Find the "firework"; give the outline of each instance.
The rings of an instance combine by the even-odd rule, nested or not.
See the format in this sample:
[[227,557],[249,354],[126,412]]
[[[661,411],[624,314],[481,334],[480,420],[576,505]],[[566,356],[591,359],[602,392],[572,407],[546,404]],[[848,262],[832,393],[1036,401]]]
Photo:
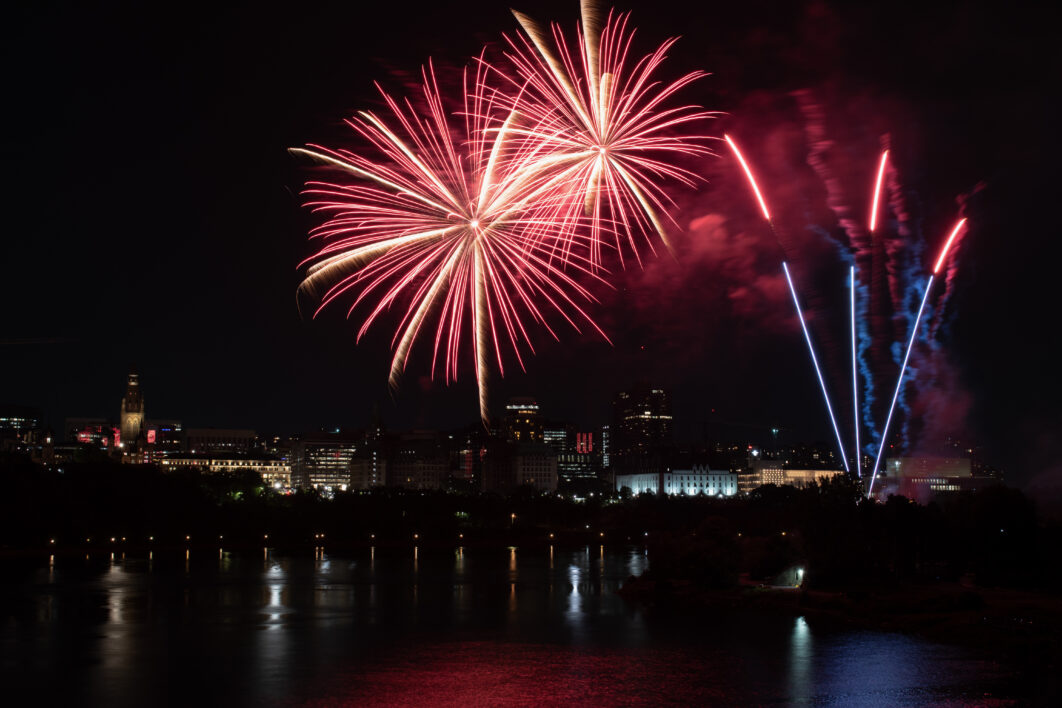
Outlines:
[[852,369],[855,450],[855,458],[857,477],[861,477],[861,459],[862,455],[860,441],[858,378],[857,355],[856,314],[856,273],[855,266],[850,266],[850,319],[851,341]]
[[[858,377],[857,331],[856,322],[857,315],[856,306],[856,273],[855,266],[850,266],[850,291],[852,370],[853,392],[854,429],[857,478],[861,476],[861,462],[862,454],[860,440]],[[884,149],[881,156],[873,193],[871,210],[869,216],[869,231],[872,235],[876,228],[881,194],[889,151]]]
[[510,349],[523,368],[522,347],[533,352],[527,322],[537,322],[556,338],[546,316],[556,314],[578,330],[581,322],[605,336],[579,304],[594,299],[568,272],[590,270],[585,260],[571,254],[561,262],[556,259],[557,239],[577,240],[579,223],[569,220],[566,231],[551,221],[556,196],[540,188],[519,165],[519,150],[511,150],[515,113],[500,106],[485,86],[486,65],[480,62],[470,77],[466,71],[463,126],[456,126],[443,103],[431,64],[422,73],[422,107],[380,91],[390,115],[386,120],[372,112],[362,112],[346,122],[365,141],[363,152],[312,146],[292,150],[343,171],[355,179],[345,183],[309,182],[305,191],[309,207],[328,218],[311,232],[311,239],[324,242],[309,263],[300,291],[319,298],[317,312],[343,297],[352,297],[348,318],[360,304],[370,308],[357,334],[358,340],[389,309],[401,312],[392,342],[391,384],[396,385],[413,345],[435,318],[431,372],[441,359],[447,383],[457,378],[461,351],[470,329],[482,419],[488,421],[487,382],[491,352],[500,373],[504,374],[503,349]]
[[886,443],[888,432],[902,386],[904,375],[917,333],[919,324],[927,302],[933,282],[934,276],[930,274],[912,330],[889,409],[887,415],[881,438],[879,449],[875,461],[867,496],[871,497]]
[[724,134],[724,138],[729,145],[739,161],[754,192],[766,221],[773,224],[771,217],[764,198],[759,188],[756,180],[748,164],[742,154],[737,145],[729,135]]
[[955,226],[949,236],[935,264],[933,271],[934,275],[938,274],[950,250],[955,239],[965,225],[966,219],[962,218]]
[[965,225],[966,219],[964,218],[958,221],[946,241],[937,260],[932,273],[928,279],[918,312],[915,319],[902,363],[891,403],[887,415],[885,425],[883,429],[878,453],[876,457],[871,482],[868,491],[868,498],[871,497],[886,443],[889,428],[902,387],[908,364],[918,330],[932,287],[935,278],[944,262],[955,239]]
[[802,312],[798,298],[787,264],[783,261],[783,269],[800,323],[824,398],[832,426],[839,446],[841,457],[844,462],[846,471],[850,470],[847,457],[822,374]]
[[869,230],[872,234],[876,227],[880,196],[889,150],[884,150],[881,157],[874,190],[869,221]]
[[533,174],[539,189],[550,192],[558,185],[570,198],[554,200],[552,219],[559,224],[568,224],[585,217],[589,219],[589,261],[596,267],[602,263],[602,247],[615,248],[622,264],[625,244],[640,263],[639,236],[652,252],[654,232],[669,249],[664,217],[671,202],[658,183],[669,178],[692,187],[698,176],[672,163],[676,156],[709,154],[701,143],[705,137],[689,133],[691,123],[712,115],[692,106],[667,107],[667,102],[681,89],[705,74],[694,71],[671,83],[655,78],[674,40],[668,40],[650,54],[636,60],[630,55],[634,30],[628,28],[628,15],[609,13],[604,22],[593,1],[582,0],[580,25],[572,42],[555,23],[548,30],[523,13],[513,11],[524,33],[507,39],[509,48],[506,54],[515,71],[515,78],[499,75],[513,90],[507,93],[509,104],[522,118],[510,129],[525,140],[520,149],[524,169]]
[[[783,260],[782,267],[792,298],[816,374],[821,388],[831,424],[835,433],[841,457],[844,462],[846,471],[850,470],[848,460],[821,370],[803,314],[795,287],[789,271],[787,262]],[[724,138],[736,156],[753,190],[765,219],[777,241],[777,238],[767,205],[751,169],[734,140],[727,134]],[[779,249],[784,251],[779,243]]]

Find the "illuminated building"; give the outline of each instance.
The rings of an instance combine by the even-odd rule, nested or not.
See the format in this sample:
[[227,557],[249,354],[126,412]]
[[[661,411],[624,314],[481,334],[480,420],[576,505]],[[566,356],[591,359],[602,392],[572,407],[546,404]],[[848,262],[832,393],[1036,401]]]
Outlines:
[[997,474],[974,474],[971,459],[955,457],[914,456],[886,459],[884,472],[879,474],[875,487],[875,498],[885,499],[890,495],[898,495],[926,504],[936,494],[964,491],[972,491],[1001,483],[1001,476]]
[[65,442],[87,445],[102,449],[110,449],[114,444],[115,438],[120,436],[119,430],[109,420],[102,418],[67,418],[65,422]]
[[256,448],[257,436],[254,430],[238,429],[194,428],[185,432],[185,449],[192,453],[223,452],[249,452]]
[[640,384],[628,392],[620,392],[614,401],[613,407],[614,421],[610,432],[612,433],[610,455],[615,457],[648,455],[672,444],[672,419],[670,398],[665,390]]
[[601,427],[601,440],[600,444],[602,467],[606,470],[610,469],[611,465],[611,428],[608,424]]
[[533,398],[513,398],[507,403],[504,427],[507,441],[517,443],[540,443],[544,441],[543,428],[543,423],[539,415],[539,406]]
[[40,411],[34,408],[21,406],[6,406],[0,409],[0,439],[20,444],[34,444],[41,431],[42,423],[42,416]]
[[738,493],[738,475],[730,471],[712,470],[706,466],[695,465],[690,469],[678,469],[655,473],[645,473],[623,474],[616,476],[616,488],[618,492],[627,487],[633,494],[650,493],[654,494],[695,496],[699,495],[729,497]]
[[547,423],[543,425],[543,442],[551,448],[559,455],[569,452],[571,429],[570,425],[558,423]]
[[285,462],[264,456],[244,455],[179,454],[159,461],[162,471],[174,471],[182,469],[192,469],[207,473],[243,473],[250,472],[259,474],[266,485],[276,488],[287,488],[291,486],[291,465]]
[[803,488],[813,483],[821,483],[833,478],[843,476],[845,470],[813,469],[787,469],[781,460],[769,460],[757,459],[751,463],[749,473],[741,477],[740,491],[746,493],[766,484]]
[[119,424],[119,437],[118,444],[120,448],[131,451],[135,450],[141,435],[144,431],[144,398],[137,373],[132,372],[128,375],[126,392],[121,401]]
[[555,452],[559,479],[567,481],[596,478],[599,457],[594,447],[594,434],[590,432],[577,432],[575,426],[555,423],[543,425],[544,444]]
[[363,436],[340,433],[315,433],[295,441],[292,447],[292,463],[293,485],[327,491],[347,490],[351,482],[351,461],[366,447]]
[[149,420],[146,424],[146,440],[153,459],[179,454],[184,450],[184,434],[181,421],[173,420]]

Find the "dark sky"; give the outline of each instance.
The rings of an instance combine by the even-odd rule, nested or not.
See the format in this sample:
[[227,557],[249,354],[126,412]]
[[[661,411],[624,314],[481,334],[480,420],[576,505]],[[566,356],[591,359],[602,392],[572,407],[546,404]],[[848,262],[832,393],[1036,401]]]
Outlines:
[[[426,59],[457,67],[516,27],[505,1],[454,4],[254,2],[225,9],[193,3],[29,3],[4,10],[3,51],[3,330],[0,336],[0,402],[40,405],[58,428],[64,416],[116,415],[125,374],[134,362],[141,372],[150,417],[174,417],[187,424],[295,431],[326,425],[364,425],[376,401],[390,427],[457,426],[477,419],[472,370],[450,389],[426,379],[427,361],[415,356],[402,387],[393,397],[386,385],[389,333],[382,328],[357,346],[340,310],[307,322],[296,311],[297,262],[310,253],[304,234],[314,222],[296,196],[308,171],[285,150],[309,142],[344,145],[343,116],[377,104],[374,79],[398,93]],[[972,223],[959,252],[961,262],[911,390],[913,450],[948,432],[980,440],[1017,483],[1060,475],[1059,290],[1052,257],[1060,232],[1051,212],[1058,199],[1058,12],[1021,3],[984,9],[970,3],[841,3],[787,2],[694,3],[628,2],[644,52],[671,35],[683,36],[663,72],[673,78],[694,68],[713,72],[685,94],[686,100],[728,113],[705,130],[738,134],[760,170],[779,213],[779,230],[806,300],[836,396],[846,402],[844,266],[829,238],[842,238],[822,180],[808,165],[808,120],[796,92],[822,107],[843,199],[863,215],[881,140],[891,143],[899,182],[919,229],[907,238],[933,253],[957,212],[956,198],[984,184],[966,208]],[[822,405],[777,268],[745,184],[725,151],[720,156],[692,166],[709,180],[697,190],[674,189],[677,259],[658,258],[616,277],[595,313],[615,345],[562,329],[560,343],[539,337],[539,353],[492,388],[494,410],[510,395],[536,394],[548,415],[589,425],[607,421],[612,394],[641,377],[673,389],[680,435],[760,436],[768,425],[783,427],[790,439],[830,439]],[[576,22],[577,1],[517,4],[536,18]],[[878,389],[890,388],[895,374],[886,361],[875,375]],[[886,316],[880,346],[893,341]]]

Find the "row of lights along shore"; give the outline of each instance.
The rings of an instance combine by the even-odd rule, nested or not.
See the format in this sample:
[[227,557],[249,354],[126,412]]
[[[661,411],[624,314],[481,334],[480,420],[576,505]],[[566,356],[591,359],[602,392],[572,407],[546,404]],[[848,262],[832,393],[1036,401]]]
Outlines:
[[[123,543],[127,542],[127,538],[124,536],[120,537],[110,537],[110,543]],[[323,542],[325,538],[325,533],[314,533],[314,540],[317,542]],[[191,535],[185,535],[185,542],[190,543],[192,539]],[[48,543],[54,546],[57,542],[56,538],[51,538]],[[414,533],[412,537],[414,541],[419,540],[419,533]],[[376,537],[375,533],[370,533],[369,538],[374,541]],[[92,543],[92,538],[86,536],[85,543]],[[264,534],[262,539],[266,542],[269,538],[269,534]],[[148,542],[154,542],[155,536],[148,536]],[[551,532],[549,535],[550,540],[555,539],[555,533]],[[463,540],[465,535],[458,532],[458,539]],[[606,532],[599,532],[599,537],[604,538]],[[224,535],[218,535],[219,542],[224,540]],[[642,534],[647,538],[649,535],[649,531]],[[782,532],[783,537],[786,532]],[[738,536],[742,535],[739,532]]]

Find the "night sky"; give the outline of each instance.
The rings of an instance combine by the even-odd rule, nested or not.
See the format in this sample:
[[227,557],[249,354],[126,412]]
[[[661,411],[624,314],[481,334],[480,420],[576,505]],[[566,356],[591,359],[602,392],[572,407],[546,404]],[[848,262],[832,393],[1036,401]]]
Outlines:
[[[285,149],[307,143],[354,144],[339,121],[357,109],[379,106],[373,80],[400,94],[425,60],[456,68],[516,26],[505,1],[451,4],[255,2],[224,10],[194,3],[112,4],[29,3],[5,10],[3,25],[3,329],[0,335],[0,402],[41,406],[57,430],[66,416],[116,416],[126,373],[134,363],[141,373],[149,418],[179,418],[189,427],[216,426],[287,432],[366,424],[376,402],[388,427],[456,427],[478,419],[473,370],[449,388],[427,379],[428,358],[415,355],[399,392],[387,390],[390,320],[356,346],[342,307],[309,322],[296,310],[297,263],[310,253],[305,234],[315,222],[297,195],[310,170]],[[918,228],[908,243],[924,245],[927,265],[959,211],[960,194],[971,222],[933,341],[917,358],[910,450],[950,432],[981,442],[1015,485],[1062,481],[1059,293],[1055,265],[1059,103],[1058,11],[1015,2],[987,10],[969,3],[865,4],[795,2],[686,3],[657,1],[619,4],[633,12],[637,48],[647,52],[669,36],[682,36],[662,71],[670,79],[697,68],[713,73],[683,94],[686,100],[726,114],[704,126],[707,134],[736,134],[762,175],[838,399],[848,404],[845,266],[831,239],[843,238],[821,178],[809,165],[809,102],[822,110],[834,168],[847,205],[863,219],[883,138],[891,145],[899,184]],[[614,342],[560,328],[560,343],[542,335],[524,374],[513,364],[491,392],[495,412],[509,395],[534,394],[548,416],[590,425],[607,422],[613,393],[641,377],[673,390],[679,438],[758,437],[773,424],[791,440],[830,440],[828,424],[768,234],[731,156],[717,143],[718,156],[690,165],[708,180],[695,191],[673,185],[676,257],[660,256],[616,276],[593,313]],[[515,7],[574,28],[579,2],[528,1]],[[880,393],[895,381],[886,355],[875,380]],[[877,333],[886,349],[894,339],[886,316]]]

